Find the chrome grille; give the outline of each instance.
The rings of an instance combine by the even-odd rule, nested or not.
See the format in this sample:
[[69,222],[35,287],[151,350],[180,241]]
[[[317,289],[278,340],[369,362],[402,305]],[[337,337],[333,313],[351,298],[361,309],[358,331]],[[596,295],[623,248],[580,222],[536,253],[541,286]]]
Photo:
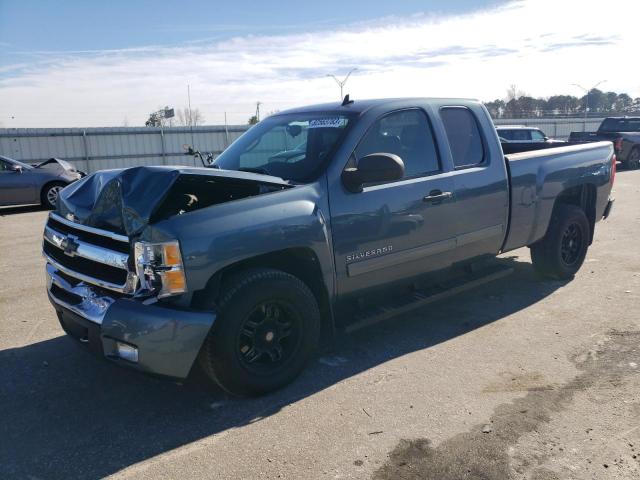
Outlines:
[[133,293],[137,284],[137,276],[128,269],[129,256],[129,241],[127,237],[111,232],[86,226],[71,222],[51,212],[44,232],[43,253],[49,262],[65,274],[78,280],[121,293]]

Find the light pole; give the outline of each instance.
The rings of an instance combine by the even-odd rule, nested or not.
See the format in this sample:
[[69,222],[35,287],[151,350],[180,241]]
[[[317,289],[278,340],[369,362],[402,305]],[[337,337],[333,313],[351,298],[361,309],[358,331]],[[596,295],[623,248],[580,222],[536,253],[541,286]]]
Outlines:
[[325,76],[333,78],[340,88],[340,100],[344,99],[343,93],[343,89],[349,78],[352,73],[358,69],[356,68],[352,68],[347,74],[343,80],[341,81],[335,76],[331,74],[328,74]]
[[596,88],[603,83],[607,81],[606,80],[602,80],[594,85],[590,89],[586,89],[586,88],[578,84],[571,84],[585,91],[586,96],[585,97],[585,127],[586,129],[586,124],[588,112],[589,96],[590,91]]

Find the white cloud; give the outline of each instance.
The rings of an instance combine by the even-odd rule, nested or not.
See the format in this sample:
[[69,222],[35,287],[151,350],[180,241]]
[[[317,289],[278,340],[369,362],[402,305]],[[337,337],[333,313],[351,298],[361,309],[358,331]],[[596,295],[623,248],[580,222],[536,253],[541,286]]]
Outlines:
[[615,21],[582,1],[523,0],[489,10],[459,16],[437,17],[426,15],[387,19],[330,30],[317,30],[310,33],[239,37],[224,41],[196,43],[178,47],[152,47],[115,51],[79,51],[71,53],[41,53],[43,60],[0,67],[0,116],[16,116],[12,122],[0,117],[6,126],[32,127],[121,125],[126,117],[131,125],[142,125],[148,113],[163,105],[179,107],[186,105],[186,85],[191,84],[192,104],[202,110],[208,123],[221,123],[226,110],[230,122],[244,123],[261,100],[265,112],[304,104],[337,100],[338,88],[325,73],[345,73],[350,67],[359,67],[345,89],[355,98],[414,96],[443,96],[470,97],[488,100],[503,96],[510,83],[536,97],[562,93],[581,94],[571,83],[591,85],[606,78],[602,88],[640,96],[640,85],[633,62],[640,39],[640,31],[635,24],[640,5],[622,0],[607,1],[607,10],[620,12]]

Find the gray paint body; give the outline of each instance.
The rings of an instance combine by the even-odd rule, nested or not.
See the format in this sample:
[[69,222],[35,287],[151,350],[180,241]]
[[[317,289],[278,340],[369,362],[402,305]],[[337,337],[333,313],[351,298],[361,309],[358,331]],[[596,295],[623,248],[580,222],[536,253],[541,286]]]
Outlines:
[[[405,99],[360,102],[347,106],[323,105],[283,112],[357,112],[357,117],[322,175],[314,182],[275,192],[212,206],[147,225],[140,237],[147,240],[179,239],[190,293],[202,290],[216,273],[239,262],[264,254],[295,248],[309,250],[317,258],[330,306],[335,306],[341,299],[362,294],[392,282],[448,267],[456,263],[529,245],[543,237],[548,227],[555,199],[562,191],[577,185],[592,184],[596,193],[596,221],[603,216],[610,192],[612,145],[608,142],[511,155],[506,163],[495,129],[486,110],[479,102],[456,99]],[[438,174],[367,187],[360,193],[347,192],[341,181],[341,173],[362,136],[377,119],[388,113],[406,108],[420,108],[429,116],[443,169]],[[189,305],[190,295],[163,301],[163,309],[146,307],[135,301],[120,301],[108,312],[103,334],[135,343],[143,356],[145,351],[151,352],[142,370],[184,377],[216,317],[215,312],[183,312],[171,310],[171,305]],[[480,166],[455,170],[438,110],[444,106],[463,106],[473,111],[480,126],[486,153],[485,162]],[[423,197],[435,189],[454,193],[452,198],[436,205],[423,201]],[[233,175],[238,172],[219,171],[219,175]]]

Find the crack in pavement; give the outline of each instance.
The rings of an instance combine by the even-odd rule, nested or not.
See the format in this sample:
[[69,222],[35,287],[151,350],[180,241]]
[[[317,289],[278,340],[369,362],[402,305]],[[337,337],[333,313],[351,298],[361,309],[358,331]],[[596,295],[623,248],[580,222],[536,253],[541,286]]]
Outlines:
[[[551,421],[554,415],[568,408],[572,402],[576,393],[606,384],[608,388],[616,388],[622,385],[626,377],[639,374],[636,367],[640,362],[640,331],[613,331],[608,334],[606,341],[601,341],[590,350],[570,358],[581,373],[565,384],[532,389],[523,397],[497,407],[487,424],[474,426],[470,431],[457,434],[434,447],[428,438],[402,439],[393,450],[385,464],[373,473],[373,480],[408,480],[412,479],[431,480],[502,480],[514,478],[511,452],[518,441],[525,434],[536,431],[543,425]],[[546,456],[542,455],[528,460],[527,468],[534,467],[529,478],[537,480],[559,480],[558,474],[542,466]]]

